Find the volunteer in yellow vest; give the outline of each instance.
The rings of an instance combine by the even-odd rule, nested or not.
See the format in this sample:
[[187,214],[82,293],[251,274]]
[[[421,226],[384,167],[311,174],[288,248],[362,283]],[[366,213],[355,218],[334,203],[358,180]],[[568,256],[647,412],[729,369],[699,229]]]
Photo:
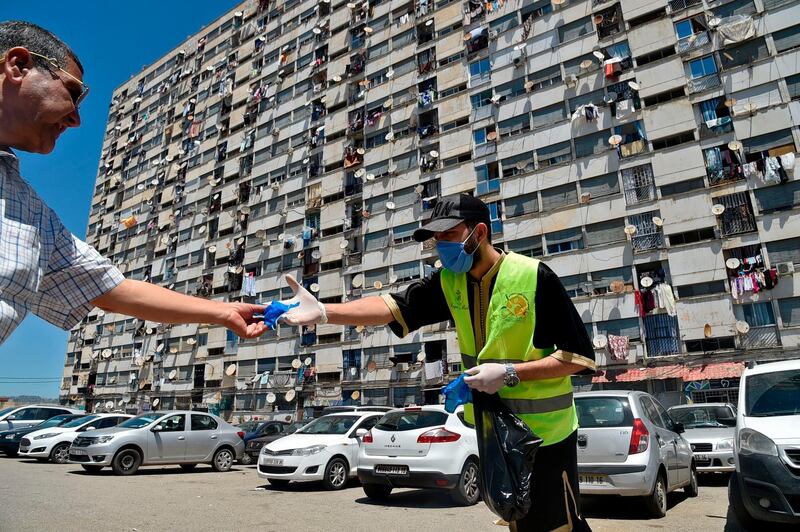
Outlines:
[[583,323],[557,276],[539,260],[513,253],[506,253],[491,244],[491,225],[488,207],[478,199],[462,194],[443,198],[437,203],[429,220],[413,236],[419,243],[434,237],[443,269],[409,285],[405,292],[365,298],[342,304],[321,304],[291,278],[286,277],[297,295],[286,303],[301,303],[283,318],[291,326],[327,323],[347,325],[388,325],[400,338],[425,325],[451,320],[455,322],[463,368],[469,376],[464,380],[474,389],[488,393],[498,393],[506,405],[544,441],[537,454],[533,472],[532,509],[526,518],[510,525],[511,531],[590,530],[580,514],[577,473],[577,418],[572,396],[571,375],[595,372],[594,351]]

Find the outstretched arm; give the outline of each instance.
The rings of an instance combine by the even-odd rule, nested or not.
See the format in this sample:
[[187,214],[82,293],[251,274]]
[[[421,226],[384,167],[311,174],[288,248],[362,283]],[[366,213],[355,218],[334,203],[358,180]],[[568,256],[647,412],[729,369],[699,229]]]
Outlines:
[[186,295],[146,282],[126,279],[115,288],[92,301],[94,305],[104,310],[162,323],[208,323],[222,325],[244,338],[255,338],[266,332],[267,328],[262,321],[253,318],[253,314],[261,313],[265,307],[258,305],[213,301]]

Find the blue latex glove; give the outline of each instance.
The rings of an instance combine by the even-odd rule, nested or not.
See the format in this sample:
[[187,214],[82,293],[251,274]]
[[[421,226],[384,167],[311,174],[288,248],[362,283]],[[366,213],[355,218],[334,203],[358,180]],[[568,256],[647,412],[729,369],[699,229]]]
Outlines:
[[277,322],[283,314],[292,308],[299,306],[299,302],[289,305],[287,305],[279,301],[273,301],[264,309],[263,320],[266,326],[271,329],[275,329]]
[[442,392],[446,396],[445,405],[445,410],[449,413],[453,413],[459,405],[463,405],[472,402],[472,395],[469,387],[464,380],[465,375],[463,374],[443,388]]

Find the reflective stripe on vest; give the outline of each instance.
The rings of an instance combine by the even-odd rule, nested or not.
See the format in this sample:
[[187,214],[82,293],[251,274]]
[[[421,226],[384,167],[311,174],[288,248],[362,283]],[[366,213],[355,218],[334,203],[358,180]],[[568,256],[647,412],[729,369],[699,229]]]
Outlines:
[[[477,354],[476,337],[469,306],[466,274],[455,274],[446,269],[441,269],[441,285],[455,323],[464,370],[481,363],[518,363],[537,360],[549,355],[555,350],[535,348],[532,343],[536,320],[535,300],[539,261],[511,252],[504,257],[497,272],[494,286],[485,313],[486,341]],[[503,387],[498,393],[508,407],[532,428],[534,432],[544,440],[543,446],[560,442],[577,429],[577,417],[573,402],[571,378],[567,377],[522,382],[513,388]],[[468,404],[464,415],[471,421],[472,407]],[[473,308],[476,317],[481,315],[481,309]],[[485,305],[485,298],[478,303]]]

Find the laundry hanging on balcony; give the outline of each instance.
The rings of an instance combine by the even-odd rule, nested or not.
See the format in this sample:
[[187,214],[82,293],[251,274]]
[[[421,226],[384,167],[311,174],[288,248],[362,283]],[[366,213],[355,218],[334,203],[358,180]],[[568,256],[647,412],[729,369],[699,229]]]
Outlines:
[[629,344],[629,336],[618,336],[609,334],[607,337],[608,341],[608,348],[611,354],[612,359],[617,360],[627,360]]
[[586,122],[593,122],[598,119],[600,115],[600,111],[598,107],[592,103],[579,106],[571,116],[571,122],[576,122],[574,121],[581,117],[585,118]]
[[721,19],[715,29],[719,36],[721,46],[725,46],[737,43],[753,38],[756,34],[756,30],[754,21],[752,17],[748,15],[732,15],[732,16]]

